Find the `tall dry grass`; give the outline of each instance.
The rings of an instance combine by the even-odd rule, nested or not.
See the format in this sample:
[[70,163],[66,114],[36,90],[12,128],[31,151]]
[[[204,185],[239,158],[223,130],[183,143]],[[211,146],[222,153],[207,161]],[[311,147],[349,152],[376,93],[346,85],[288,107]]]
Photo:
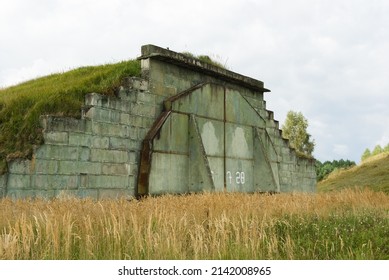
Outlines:
[[272,195],[229,193],[200,194],[181,196],[166,195],[161,197],[147,198],[140,201],[114,200],[95,201],[88,199],[65,198],[52,200],[16,200],[4,199],[0,201],[0,259],[389,259],[389,195],[365,190],[344,190],[337,193],[307,194],[284,194]]

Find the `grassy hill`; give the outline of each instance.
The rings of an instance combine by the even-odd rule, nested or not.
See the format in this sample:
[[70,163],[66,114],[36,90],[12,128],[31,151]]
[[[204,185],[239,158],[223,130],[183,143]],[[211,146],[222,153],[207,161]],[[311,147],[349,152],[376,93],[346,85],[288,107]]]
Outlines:
[[81,108],[86,94],[93,92],[109,95],[114,95],[121,83],[123,78],[127,76],[140,76],[140,62],[136,60],[132,60],[108,65],[83,67],[62,73],[54,74],[36,79],[11,87],[0,90],[0,174],[6,171],[6,158],[13,158],[20,157],[27,158],[31,155],[33,146],[42,143],[42,136],[39,121],[40,116],[46,114],[79,117]]
[[389,193],[389,153],[386,152],[370,158],[358,165],[346,170],[340,170],[332,172],[328,177],[328,178],[318,183],[317,186],[318,191],[326,192],[327,191],[337,190],[351,187],[360,188],[364,188],[366,187],[378,191],[384,191],[385,193]]

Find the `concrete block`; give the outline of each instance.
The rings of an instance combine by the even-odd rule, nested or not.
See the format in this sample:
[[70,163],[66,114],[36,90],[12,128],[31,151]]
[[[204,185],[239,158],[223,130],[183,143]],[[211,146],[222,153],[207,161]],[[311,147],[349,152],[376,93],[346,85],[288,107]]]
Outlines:
[[128,135],[129,133],[128,138],[129,138],[133,140],[139,140],[139,129],[141,128],[132,126],[128,128]]
[[142,142],[137,140],[120,138],[114,137],[110,137],[109,140],[109,146],[111,149],[126,150],[140,150],[141,148]]
[[105,149],[109,148],[109,137],[92,136],[91,146],[92,148],[96,148]]
[[282,162],[279,164],[279,168],[280,172],[288,171],[289,170],[289,166],[286,164]]
[[78,176],[74,175],[60,175],[62,176],[54,175],[43,175],[38,174],[40,175],[34,175],[32,176],[31,185],[34,189],[41,190],[58,190],[77,189],[78,187]]
[[[97,107],[109,109],[122,111],[125,112],[130,112],[130,106],[128,102],[124,102],[118,98],[105,96],[106,95],[102,95],[95,93],[90,94],[86,95],[85,100],[85,105],[91,107]],[[88,112],[86,112],[87,116]]]
[[6,197],[8,197],[15,200],[16,199],[25,199],[30,198],[39,197],[40,192],[30,189],[23,190],[17,189],[12,189],[8,191]]
[[142,127],[143,127],[149,130],[152,126],[155,121],[155,118],[143,117],[142,120]]
[[119,101],[117,107],[116,105],[115,109],[120,111],[122,112],[131,113],[131,104],[132,103],[128,102]]
[[129,183],[129,181],[128,176],[120,176],[100,175],[89,175],[88,178],[88,188],[97,189],[124,189],[128,187]]
[[136,96],[137,91],[133,89],[127,87],[123,87],[123,85],[119,90],[118,97],[119,95],[120,100],[125,101],[135,102],[137,98],[137,94]]
[[[140,91],[144,91],[148,90],[148,81],[144,79],[136,77],[129,77],[125,79],[123,83],[126,88],[130,89],[134,89]],[[142,62],[143,64],[145,63],[143,62]]]
[[107,96],[104,96],[97,93],[92,93],[85,95],[85,105],[90,106],[101,106],[102,101],[100,101],[104,98],[107,98]]
[[83,132],[88,133],[91,129],[90,125],[87,120],[83,119],[78,119],[67,117],[42,116],[41,115],[40,120],[41,124],[44,129],[45,132],[53,131],[56,132],[64,131]]
[[29,160],[16,159],[9,162],[8,163],[8,167],[9,173],[18,174],[29,174],[31,170],[31,161]]
[[73,162],[75,161],[60,161],[59,164],[58,174],[79,174],[83,173],[88,174],[100,174],[101,172],[101,163],[97,162],[79,161]]
[[30,175],[14,174],[8,174],[7,189],[7,191],[15,189],[29,189],[31,184],[31,177]]
[[137,97],[137,101],[141,103],[155,104],[155,99],[156,101],[155,95],[150,93],[151,92],[145,91],[141,91],[143,92],[138,92]]
[[8,174],[2,174],[4,175],[0,175],[0,198],[2,198],[6,196],[7,182],[7,180]]
[[86,112],[85,117],[94,121],[103,122],[113,123],[117,123],[120,122],[120,116],[121,112],[116,110],[103,108],[96,107],[92,107],[94,108],[91,108]]
[[68,144],[69,139],[68,132],[64,132],[48,131],[43,134],[45,143],[56,144]]
[[131,118],[131,125],[137,127],[142,127],[143,119],[143,117],[141,116],[136,116],[132,115]]
[[123,118],[120,124],[123,125],[130,126],[128,127],[135,126],[135,122],[134,117],[132,114],[128,114],[128,116],[126,116],[127,114],[127,113],[123,115]]
[[108,148],[109,146],[109,139],[108,137],[94,136],[88,134],[76,133],[69,133],[69,145],[74,146],[79,146],[97,148]]
[[137,175],[135,176],[130,176],[129,179],[129,192],[133,194],[134,195],[135,195],[135,191],[137,184],[137,180],[138,176]]
[[139,103],[135,103],[134,105],[133,103],[131,110],[134,115],[142,116],[155,117],[156,113],[156,107],[153,105]]
[[114,97],[110,97],[108,100],[108,102],[104,104],[102,104],[102,107],[105,108],[118,111],[125,112],[130,112],[131,108],[131,106],[129,102],[123,102],[123,100]]
[[69,145],[74,146],[83,146],[90,147],[91,145],[91,137],[93,137],[89,134],[72,132],[69,132]]
[[35,160],[35,164],[34,165],[36,174],[57,174],[58,170],[58,161],[56,160],[52,160],[38,159],[40,160]]
[[35,197],[46,199],[51,199],[57,197],[56,192],[58,191],[51,189],[47,189],[49,190],[35,190],[34,194],[34,198]]
[[133,163],[137,163],[139,162],[139,158],[140,158],[139,152],[134,151],[130,151],[129,154],[129,162]]
[[130,122],[131,115],[128,113],[121,113],[120,116],[120,121],[118,121],[122,124],[128,125],[132,124]]
[[112,149],[124,150],[128,149],[130,141],[127,139],[115,137],[109,137],[109,148]]
[[144,128],[139,128],[138,131],[138,140],[143,141],[149,130],[150,129]]
[[92,125],[92,131],[94,135],[105,136],[114,136],[118,137],[127,138],[129,135],[129,126],[116,124],[112,124],[97,122],[93,122]]
[[35,155],[37,159],[62,159],[77,160],[78,158],[78,148],[76,147],[65,147],[67,146],[62,147],[55,145],[50,145],[46,144],[46,145],[41,146],[36,150]]
[[131,168],[131,164],[125,163],[118,164],[112,163],[104,163],[103,165],[102,163],[102,168],[101,173],[105,175],[133,175],[132,173],[134,172],[134,168]]
[[138,163],[132,163],[134,164],[129,164],[128,163],[127,168],[129,172],[129,175],[136,176],[138,175],[139,167]]
[[78,160],[83,161],[89,161],[90,157],[90,149],[87,147],[79,147],[79,155]]
[[91,152],[91,161],[96,162],[100,162],[121,163],[127,163],[129,160],[129,156],[128,152],[124,151],[115,150],[99,149],[92,149]]

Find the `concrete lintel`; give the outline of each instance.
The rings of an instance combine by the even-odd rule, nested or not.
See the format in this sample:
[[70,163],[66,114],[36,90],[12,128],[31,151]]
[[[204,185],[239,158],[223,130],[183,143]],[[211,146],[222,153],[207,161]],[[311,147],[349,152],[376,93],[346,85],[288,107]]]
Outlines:
[[261,92],[270,92],[270,90],[265,88],[263,82],[240,74],[221,68],[188,56],[166,49],[153,45],[145,45],[141,47],[142,55],[138,59],[142,60],[143,59],[152,58],[160,60],[165,61],[209,75],[220,79],[229,82],[233,83]]

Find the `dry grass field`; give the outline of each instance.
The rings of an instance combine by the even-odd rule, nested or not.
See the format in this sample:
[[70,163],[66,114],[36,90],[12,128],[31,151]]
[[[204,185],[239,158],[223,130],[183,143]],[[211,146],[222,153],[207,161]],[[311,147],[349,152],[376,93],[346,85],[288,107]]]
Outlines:
[[375,192],[367,189],[361,190],[346,189],[339,192],[312,194],[287,194],[267,195],[261,194],[221,193],[174,196],[149,197],[139,201],[115,200],[95,201],[87,199],[63,198],[52,200],[16,200],[4,199],[0,200],[0,259],[389,259],[389,196],[382,192]]

